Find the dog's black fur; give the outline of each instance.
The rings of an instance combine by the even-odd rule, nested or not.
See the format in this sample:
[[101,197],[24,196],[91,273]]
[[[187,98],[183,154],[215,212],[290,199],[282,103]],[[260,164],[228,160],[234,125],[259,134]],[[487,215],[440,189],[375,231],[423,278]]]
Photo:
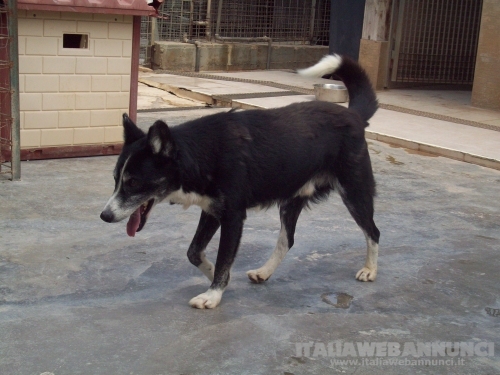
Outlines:
[[[198,228],[188,251],[189,260],[213,280],[210,289],[190,302],[193,307],[208,308],[217,306],[230,277],[230,270],[237,252],[248,208],[279,205],[283,235],[275,251],[279,262],[288,249],[292,247],[296,222],[302,209],[309,204],[325,200],[334,189],[338,190],[350,213],[367,236],[369,258],[371,247],[379,243],[379,232],[373,220],[373,198],[375,194],[375,185],[364,132],[368,120],[377,110],[376,98],[366,75],[358,64],[346,57],[342,57],[340,66],[335,72],[344,82],[350,94],[349,109],[333,103],[317,101],[294,104],[279,109],[232,111],[208,116],[170,128],[162,121],[156,121],[146,135],[124,114],[125,143],[115,169],[115,193],[101,215],[102,219],[108,222],[120,221],[130,214],[140,215],[140,224],[130,231],[129,236],[142,229],[152,207],[163,199],[187,205],[198,204],[203,208]],[[221,235],[215,268],[204,256],[204,249],[220,226]],[[261,272],[248,273],[254,282],[264,281],[274,269],[274,264]],[[376,274],[376,255],[375,266],[368,267],[358,280],[373,280]]]

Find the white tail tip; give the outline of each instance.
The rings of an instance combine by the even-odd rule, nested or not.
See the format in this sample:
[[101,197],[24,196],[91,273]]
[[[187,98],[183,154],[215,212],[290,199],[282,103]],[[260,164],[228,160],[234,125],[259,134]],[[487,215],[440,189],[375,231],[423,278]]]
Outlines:
[[317,64],[308,68],[302,69],[297,70],[297,73],[303,76],[308,77],[321,77],[327,74],[330,74],[336,71],[342,62],[342,57],[336,54],[334,55],[327,55],[322,58]]

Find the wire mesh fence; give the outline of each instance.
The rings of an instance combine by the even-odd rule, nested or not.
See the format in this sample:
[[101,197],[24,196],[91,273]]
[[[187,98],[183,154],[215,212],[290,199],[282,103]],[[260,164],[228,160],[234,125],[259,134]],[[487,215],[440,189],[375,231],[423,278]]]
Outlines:
[[140,43],[139,56],[140,64],[144,64],[146,62],[150,61],[150,51],[148,47],[150,43],[151,37],[151,17],[141,17]]
[[10,93],[10,78],[9,39],[8,20],[8,6],[2,1],[0,1],[0,174],[5,174],[10,175],[12,169],[10,164],[11,134]]
[[216,41],[216,35],[226,38],[257,38],[265,36],[271,38],[274,44],[328,45],[329,41],[330,0],[213,0],[165,0],[160,9],[160,14],[164,17],[154,20],[144,17],[142,21],[141,36],[141,58],[144,62],[149,60],[149,52],[147,46],[151,44],[151,40],[173,41],[182,42],[185,36],[192,40],[201,40]]

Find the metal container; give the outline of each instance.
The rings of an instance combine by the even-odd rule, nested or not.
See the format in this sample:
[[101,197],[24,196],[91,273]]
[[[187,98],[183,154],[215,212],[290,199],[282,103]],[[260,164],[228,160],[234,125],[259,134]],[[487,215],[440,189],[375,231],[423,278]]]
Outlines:
[[344,85],[334,84],[315,84],[314,89],[316,100],[326,101],[331,102],[340,103],[347,102],[348,98],[348,94],[347,89]]

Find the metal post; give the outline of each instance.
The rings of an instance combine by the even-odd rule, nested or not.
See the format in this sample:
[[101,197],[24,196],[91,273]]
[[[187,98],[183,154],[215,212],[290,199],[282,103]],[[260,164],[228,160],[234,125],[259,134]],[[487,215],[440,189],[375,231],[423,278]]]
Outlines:
[[345,54],[357,61],[359,57],[360,42],[362,35],[365,6],[365,0],[332,0],[331,7],[329,53]]
[[156,17],[149,17],[150,21],[150,28],[149,43],[149,47],[148,45],[149,50],[147,55],[149,55],[149,60],[146,59],[145,63],[149,63],[151,69],[153,69],[154,60],[155,46],[155,42],[159,40],[158,28],[157,19]]
[[211,0],[208,0],[207,2],[207,6],[206,25],[206,35],[207,41],[211,42]]
[[268,38],[268,48],[267,59],[266,68],[268,71],[271,67],[271,62],[272,44],[272,38]]
[[310,27],[310,36],[309,34],[310,39],[310,43],[311,43],[314,37],[315,20],[316,10],[316,0],[312,0],[311,8]]
[[220,26],[222,10],[223,0],[219,0],[218,6],[218,10],[216,26],[216,35],[220,35]]
[[8,0],[8,5],[10,12],[8,17],[9,41],[9,54],[12,65],[10,71],[11,101],[12,133],[11,131],[12,140],[11,153],[12,177],[13,182],[21,179],[20,153],[20,117],[19,94],[19,81],[18,36],[17,0]]
[[189,34],[188,39],[193,37],[193,25],[194,19],[193,21],[194,13],[194,5],[193,1],[190,1],[190,10],[189,27]]
[[137,109],[138,87],[139,58],[140,42],[140,38],[141,16],[133,16],[132,46],[131,54],[132,58],[131,61],[131,74],[129,102],[129,116],[135,123],[137,120]]
[[150,46],[153,46],[156,41],[159,40],[158,33],[157,17],[150,17],[151,25],[150,44]]

